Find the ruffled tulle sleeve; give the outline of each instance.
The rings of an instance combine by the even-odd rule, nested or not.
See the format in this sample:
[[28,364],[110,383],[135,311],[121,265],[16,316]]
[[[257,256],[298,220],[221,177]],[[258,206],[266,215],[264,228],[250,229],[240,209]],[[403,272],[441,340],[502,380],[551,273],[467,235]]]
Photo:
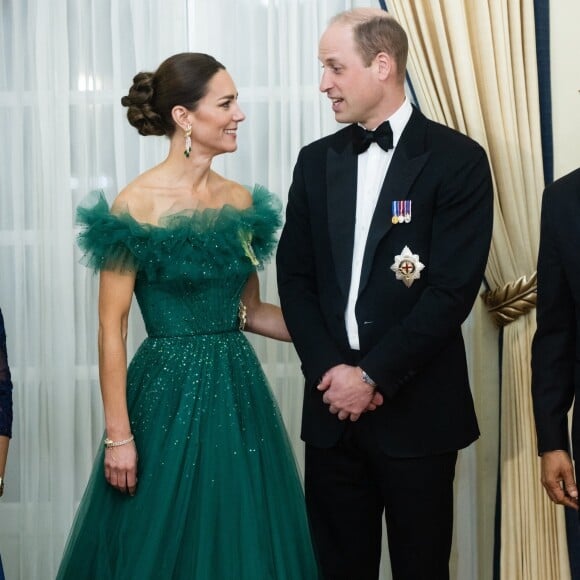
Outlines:
[[81,226],[81,230],[77,238],[77,243],[83,254],[81,263],[94,271],[106,270],[129,271],[136,271],[138,267],[138,261],[136,255],[129,249],[128,240],[134,236],[143,237],[137,229],[133,227],[134,221],[130,216],[116,215],[111,213],[103,192],[97,191],[92,193],[78,206],[76,216],[77,224]]
[[260,267],[271,258],[276,248],[278,240],[277,233],[282,224],[282,205],[279,198],[262,186],[256,185],[253,189],[253,204],[251,209],[245,212],[242,220],[247,241],[250,245],[250,249],[243,241],[246,255],[256,267]]

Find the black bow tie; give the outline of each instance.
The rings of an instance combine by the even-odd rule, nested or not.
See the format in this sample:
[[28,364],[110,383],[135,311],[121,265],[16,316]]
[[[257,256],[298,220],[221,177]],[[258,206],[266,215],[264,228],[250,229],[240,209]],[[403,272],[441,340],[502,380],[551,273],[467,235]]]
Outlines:
[[372,142],[376,142],[385,152],[393,148],[393,133],[389,121],[385,121],[373,131],[369,131],[358,125],[353,125],[353,150],[358,154],[365,152],[369,147]]

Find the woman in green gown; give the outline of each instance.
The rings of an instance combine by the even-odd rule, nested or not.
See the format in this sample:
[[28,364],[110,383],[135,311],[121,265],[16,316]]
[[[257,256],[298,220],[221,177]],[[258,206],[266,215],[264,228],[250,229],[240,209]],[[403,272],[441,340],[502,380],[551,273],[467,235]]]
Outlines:
[[[280,219],[279,201],[262,187],[249,190],[211,170],[213,156],[236,150],[237,127],[245,118],[237,102],[237,90],[226,69],[211,56],[185,52],[169,58],[153,73],[137,73],[128,95],[122,99],[129,121],[143,135],[168,135],[171,145],[166,160],[139,176],[120,193],[110,209],[102,193],[78,210],[84,263],[100,273],[99,302],[99,366],[106,432],[87,487],[78,510],[57,576],[59,580],[107,579],[310,580],[318,577],[297,468],[281,417],[257,358],[241,329],[282,340],[290,340],[279,307],[261,302],[256,271],[274,250]],[[128,314],[135,293],[148,334],[127,368],[126,339]]]

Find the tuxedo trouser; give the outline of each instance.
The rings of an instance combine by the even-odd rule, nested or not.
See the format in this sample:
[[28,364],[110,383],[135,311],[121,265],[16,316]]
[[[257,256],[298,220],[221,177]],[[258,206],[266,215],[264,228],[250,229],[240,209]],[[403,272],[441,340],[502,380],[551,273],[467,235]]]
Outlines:
[[411,458],[392,458],[381,452],[365,431],[360,429],[354,423],[348,425],[340,440],[334,447],[326,449],[306,445],[305,489],[308,512],[316,550],[324,580],[377,580],[379,573],[383,512],[385,516],[393,580],[447,580],[453,528],[453,482],[457,457],[456,451],[439,455]]

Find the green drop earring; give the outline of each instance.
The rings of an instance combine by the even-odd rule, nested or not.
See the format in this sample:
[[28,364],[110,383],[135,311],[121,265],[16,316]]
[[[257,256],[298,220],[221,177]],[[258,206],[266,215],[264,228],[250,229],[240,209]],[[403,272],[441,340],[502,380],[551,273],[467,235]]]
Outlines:
[[184,157],[189,158],[191,151],[191,132],[192,128],[191,124],[189,124],[185,132],[185,144]]

